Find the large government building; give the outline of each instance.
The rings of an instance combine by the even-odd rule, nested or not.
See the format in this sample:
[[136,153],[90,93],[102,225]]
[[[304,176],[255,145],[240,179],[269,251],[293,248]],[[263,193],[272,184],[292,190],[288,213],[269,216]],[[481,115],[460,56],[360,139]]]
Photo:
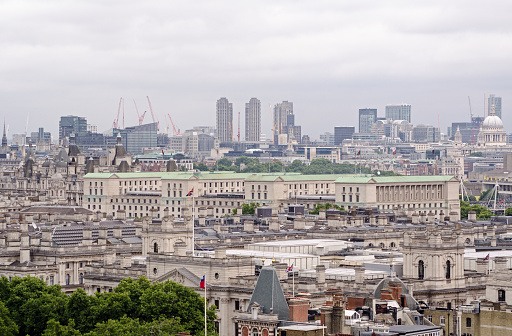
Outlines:
[[115,217],[118,211],[124,212],[127,217],[142,217],[154,214],[158,217],[169,215],[182,218],[181,208],[194,202],[194,207],[213,207],[215,217],[222,217],[241,207],[243,203],[256,203],[279,210],[292,204],[302,204],[308,209],[314,208],[316,204],[328,202],[343,206],[347,209],[354,207],[376,207],[380,210],[390,210],[398,208],[411,215],[414,209],[430,212],[437,218],[441,218],[441,214],[460,213],[458,194],[458,179],[448,176],[398,176],[390,177],[366,175],[303,175],[295,173],[244,173],[222,172],[129,172],[125,173],[91,173],[84,176],[84,204],[87,209]]

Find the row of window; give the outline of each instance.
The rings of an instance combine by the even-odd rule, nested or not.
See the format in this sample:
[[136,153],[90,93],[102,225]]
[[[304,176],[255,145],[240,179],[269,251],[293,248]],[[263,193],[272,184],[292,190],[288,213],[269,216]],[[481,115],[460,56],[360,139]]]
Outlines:
[[[140,198],[135,202],[136,200],[135,198],[131,198],[131,203],[145,203],[147,199],[147,203],[155,203],[156,204],[158,203],[158,199],[154,199],[154,202],[153,202],[151,198],[144,198],[142,202]],[[118,203],[124,203],[125,201],[126,200],[126,203],[130,203],[130,199],[126,199],[121,198],[120,201],[116,197],[115,202]],[[111,203],[113,203],[115,199],[111,199]]]
[[[134,180],[133,183],[134,186],[139,185],[139,186],[146,185],[155,185],[156,186],[158,181],[148,180],[143,180],[145,181],[139,180],[141,181]],[[132,186],[132,181],[124,181],[124,186]],[[123,181],[119,181],[119,186],[121,186],[123,185]],[[154,184],[153,183],[154,181]]]
[[[290,191],[292,189],[308,189],[308,185],[307,183],[305,184],[290,184],[289,187]],[[315,189],[318,189],[320,184],[320,187],[322,190],[324,187],[324,185],[322,182],[321,184],[316,183],[315,185]],[[328,190],[329,187],[329,184],[327,183],[325,186]],[[265,191],[266,189],[266,184],[265,186]],[[254,186],[253,184],[253,188],[254,190]],[[258,188],[259,190],[259,186],[258,184]],[[344,187],[343,190],[345,189]]]

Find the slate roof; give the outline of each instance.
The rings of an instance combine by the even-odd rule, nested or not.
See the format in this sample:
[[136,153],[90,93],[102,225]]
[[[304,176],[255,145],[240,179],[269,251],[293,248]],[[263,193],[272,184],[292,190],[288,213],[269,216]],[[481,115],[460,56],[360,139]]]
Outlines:
[[82,207],[70,206],[31,206],[31,207],[24,209],[19,212],[24,213],[36,213],[49,214],[72,215],[77,212],[83,214],[89,214],[93,212]]
[[248,309],[247,311],[250,312],[251,306],[252,303],[256,302],[260,305],[261,309],[264,314],[269,314],[271,313],[270,309],[272,308],[272,313],[278,315],[278,319],[285,321],[289,319],[289,308],[282,290],[279,279],[274,268],[271,266],[264,266],[261,270],[254,290],[252,294]]
[[[99,233],[99,228],[97,225],[88,224],[84,225],[57,226],[53,229],[52,236],[53,244],[57,246],[73,246],[82,244],[83,234],[83,228],[86,226],[92,226],[92,237],[93,241],[98,239]],[[130,243],[141,243],[140,237],[137,241],[132,238],[138,238],[134,235],[136,234],[136,229],[134,225],[124,224],[115,221],[109,222],[106,221],[101,223],[101,226],[107,227],[107,238],[109,242],[113,244]],[[114,226],[120,226],[122,230],[122,234],[123,240],[121,241],[113,237],[113,232]]]

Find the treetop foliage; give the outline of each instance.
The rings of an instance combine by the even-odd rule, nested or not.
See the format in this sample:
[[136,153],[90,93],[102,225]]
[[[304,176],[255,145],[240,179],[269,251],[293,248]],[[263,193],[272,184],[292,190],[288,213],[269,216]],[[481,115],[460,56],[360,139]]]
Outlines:
[[[28,276],[24,278],[14,278],[10,281],[4,277],[0,278],[0,335],[25,335],[66,336],[85,335],[89,336],[104,335],[148,335],[152,333],[160,335],[174,335],[181,331],[188,331],[195,335],[204,335],[204,300],[194,290],[171,281],[153,284],[147,279],[143,277],[135,280],[130,278],[124,279],[111,293],[97,293],[88,296],[85,291],[79,288],[70,296],[65,295],[57,285],[49,286],[38,278]],[[214,334],[215,307],[211,306],[207,311],[209,334]]]
[[[354,173],[375,174],[378,172],[364,167],[357,167],[352,164],[345,164],[333,163],[329,160],[321,158],[312,160],[309,165],[305,164],[299,160],[295,160],[287,166],[277,159],[274,160],[269,163],[260,163],[259,159],[242,156],[238,158],[233,162],[228,158],[223,158],[217,161],[216,165],[210,170],[229,171],[248,173],[284,172],[291,172],[300,173],[305,175],[320,174],[352,174]],[[399,175],[390,171],[380,172],[380,176],[392,176]],[[197,163],[195,167],[201,170],[205,170],[206,165]]]

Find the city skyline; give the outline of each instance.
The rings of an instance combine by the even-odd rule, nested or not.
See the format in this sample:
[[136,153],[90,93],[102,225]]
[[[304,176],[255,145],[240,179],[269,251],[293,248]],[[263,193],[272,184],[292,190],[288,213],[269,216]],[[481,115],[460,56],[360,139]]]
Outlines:
[[[56,135],[59,117],[70,114],[85,117],[102,131],[108,128],[117,115],[119,97],[127,97],[125,109],[125,125],[138,125],[138,119],[131,99],[136,99],[140,111],[150,110],[144,103],[146,95],[151,98],[155,115],[163,125],[168,112],[180,129],[192,128],[198,119],[203,124],[215,125],[212,107],[218,97],[227,96],[237,112],[243,113],[244,105],[250,97],[258,97],[262,105],[262,132],[268,136],[273,126],[269,106],[284,100],[293,101],[305,134],[316,137],[326,130],[319,120],[328,120],[337,125],[358,126],[358,108],[369,106],[382,111],[386,104],[406,102],[414,106],[414,124],[439,124],[443,133],[452,122],[469,120],[468,96],[471,97],[473,115],[483,115],[486,110],[486,94],[492,93],[504,100],[503,119],[507,130],[512,129],[512,118],[507,117],[507,102],[512,100],[508,62],[512,54],[510,29],[507,14],[512,8],[512,4],[504,1],[493,2],[492,16],[484,3],[454,1],[447,4],[438,0],[424,4],[396,2],[342,3],[332,1],[298,5],[294,2],[248,4],[221,2],[214,5],[207,2],[175,5],[167,2],[140,3],[127,1],[120,5],[102,3],[76,2],[53,6],[49,3],[36,3],[5,1],[0,6],[0,30],[7,32],[0,40],[1,47],[0,114],[6,116],[10,135],[24,132],[28,120],[28,130],[35,130],[42,126]],[[219,20],[220,14],[228,12],[233,19],[228,25]]]

